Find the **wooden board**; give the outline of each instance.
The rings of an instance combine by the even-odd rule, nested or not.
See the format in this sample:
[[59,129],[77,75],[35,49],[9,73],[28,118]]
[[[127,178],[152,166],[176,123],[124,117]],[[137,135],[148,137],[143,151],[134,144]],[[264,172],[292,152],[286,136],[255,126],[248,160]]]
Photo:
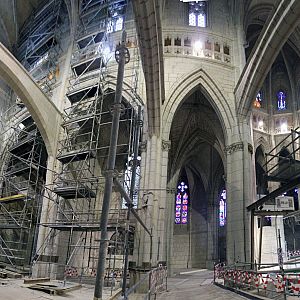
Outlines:
[[46,277],[48,278],[25,278],[24,280],[24,284],[33,284],[46,282],[50,281],[50,277]]
[[54,282],[44,283],[39,283],[32,285],[28,286],[28,288],[45,292],[51,295],[59,295],[81,288],[81,284],[72,283],[68,282],[64,285],[64,283],[62,282],[56,282],[52,281]]

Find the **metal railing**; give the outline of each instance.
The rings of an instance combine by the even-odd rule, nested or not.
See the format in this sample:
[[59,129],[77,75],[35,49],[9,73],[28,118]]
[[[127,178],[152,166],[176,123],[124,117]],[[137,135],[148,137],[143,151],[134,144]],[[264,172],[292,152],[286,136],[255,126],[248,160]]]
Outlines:
[[287,296],[295,296],[300,297],[300,264],[295,263],[285,263],[284,268],[279,269],[278,264],[260,264],[260,269],[258,269],[258,265],[249,263],[237,263],[233,265],[227,266],[221,263],[214,266],[214,283],[225,286],[226,288],[244,291],[251,294],[263,296],[272,299],[287,299]]
[[149,300],[156,299],[158,294],[167,291],[167,266],[160,266],[153,269],[148,272],[137,282],[133,286],[129,287],[126,291],[122,296],[117,299],[120,300],[125,300],[136,299],[136,294],[143,295],[139,299]]

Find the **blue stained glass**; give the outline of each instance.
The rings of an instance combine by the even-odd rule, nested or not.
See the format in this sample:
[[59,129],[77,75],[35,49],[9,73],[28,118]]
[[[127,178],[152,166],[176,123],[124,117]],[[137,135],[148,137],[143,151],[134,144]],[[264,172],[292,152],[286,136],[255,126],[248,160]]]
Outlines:
[[286,108],[286,93],[284,91],[280,90],[277,94],[277,104],[278,110],[285,110]]

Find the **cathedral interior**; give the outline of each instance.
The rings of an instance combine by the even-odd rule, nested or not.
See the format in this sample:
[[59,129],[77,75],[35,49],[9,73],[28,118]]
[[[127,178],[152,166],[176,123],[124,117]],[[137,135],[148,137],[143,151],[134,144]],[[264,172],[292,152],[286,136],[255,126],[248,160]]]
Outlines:
[[291,264],[300,269],[300,218],[298,192],[300,179],[300,0],[294,0],[146,0],[1,0],[0,6],[0,268],[38,278],[48,277],[59,280],[74,279],[95,285],[95,299],[101,299],[102,287],[112,281],[110,274],[123,285],[123,290],[155,267],[163,267],[171,277],[180,270],[213,269],[216,264],[249,264],[259,269],[274,264],[282,269]]

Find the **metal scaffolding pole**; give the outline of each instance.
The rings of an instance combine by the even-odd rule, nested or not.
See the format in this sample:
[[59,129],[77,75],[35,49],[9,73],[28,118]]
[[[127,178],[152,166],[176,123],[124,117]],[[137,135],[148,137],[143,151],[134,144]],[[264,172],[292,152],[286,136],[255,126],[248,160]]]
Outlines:
[[112,125],[111,129],[109,153],[107,165],[107,170],[105,182],[100,228],[101,232],[99,252],[94,296],[94,300],[102,300],[106,259],[107,245],[107,233],[108,217],[109,213],[113,182],[114,172],[116,157],[117,146],[119,126],[120,115],[122,107],[121,104],[125,64],[129,62],[129,53],[127,48],[125,47],[126,43],[126,32],[123,30],[121,45],[116,50],[116,59],[119,65],[118,69],[116,90],[115,95],[114,104],[112,108]]
[[136,123],[135,129],[134,148],[134,153],[132,171],[130,190],[130,199],[132,202],[132,204],[126,203],[127,207],[128,207],[127,214],[127,222],[126,227],[127,225],[125,240],[125,253],[124,268],[123,275],[122,294],[124,297],[124,299],[127,299],[125,292],[126,292],[127,278],[128,261],[129,249],[128,240],[129,242],[129,228],[130,212],[133,205],[133,200],[136,182],[137,160],[138,162],[138,152],[140,133],[141,112],[141,108],[139,105],[138,110],[138,117]]

